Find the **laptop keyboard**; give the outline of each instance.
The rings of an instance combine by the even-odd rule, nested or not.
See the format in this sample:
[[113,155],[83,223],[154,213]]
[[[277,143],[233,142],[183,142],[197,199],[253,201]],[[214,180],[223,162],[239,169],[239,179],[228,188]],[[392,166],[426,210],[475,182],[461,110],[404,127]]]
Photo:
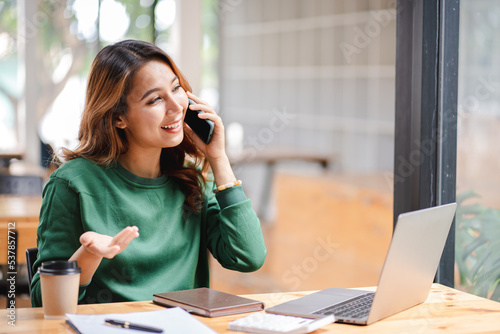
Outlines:
[[375,293],[367,293],[346,301],[320,310],[313,313],[313,314],[328,315],[333,314],[337,318],[346,318],[361,319],[368,316],[373,300]]

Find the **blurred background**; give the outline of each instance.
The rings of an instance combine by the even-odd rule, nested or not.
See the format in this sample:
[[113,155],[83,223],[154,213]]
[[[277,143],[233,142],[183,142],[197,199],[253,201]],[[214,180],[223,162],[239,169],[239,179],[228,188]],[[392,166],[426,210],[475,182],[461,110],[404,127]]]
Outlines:
[[[236,173],[261,220],[269,255],[262,269],[246,274],[227,271],[212,260],[211,287],[236,294],[281,291],[316,290],[332,286],[351,287],[376,285],[392,233],[395,99],[396,0],[30,0],[10,1],[0,1],[0,170],[0,209],[7,211],[11,205],[7,197],[34,196],[33,212],[37,210],[42,187],[53,169],[49,156],[63,147],[74,148],[84,101],[86,79],[93,58],[104,45],[130,38],[153,42],[169,53],[190,81],[194,92],[212,105],[225,122],[228,153]],[[461,289],[492,298],[500,276],[499,147],[496,143],[500,132],[500,63],[495,57],[500,51],[500,40],[495,36],[500,26],[500,2],[493,0],[461,0],[457,182],[458,191],[456,284]],[[35,221],[22,246],[36,246],[36,225]],[[6,233],[9,216],[0,214],[2,235]],[[13,177],[21,179],[14,190],[8,180]]]

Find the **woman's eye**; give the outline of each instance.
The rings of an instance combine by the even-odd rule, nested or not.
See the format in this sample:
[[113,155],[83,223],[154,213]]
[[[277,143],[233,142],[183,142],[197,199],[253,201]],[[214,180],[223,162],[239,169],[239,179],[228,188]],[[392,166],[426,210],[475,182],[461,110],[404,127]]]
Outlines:
[[180,85],[178,85],[174,87],[173,92],[177,92],[178,90],[182,88],[182,86]]
[[160,97],[157,97],[151,100],[146,104],[151,105],[155,103],[161,99]]

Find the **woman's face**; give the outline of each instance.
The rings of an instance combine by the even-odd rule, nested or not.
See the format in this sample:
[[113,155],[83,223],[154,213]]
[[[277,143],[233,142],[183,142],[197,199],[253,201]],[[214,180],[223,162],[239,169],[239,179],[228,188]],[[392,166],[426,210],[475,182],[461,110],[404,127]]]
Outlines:
[[174,147],[180,144],[184,138],[183,126],[184,114],[188,105],[188,98],[185,91],[180,85],[178,78],[166,63],[156,60],[152,60],[145,64],[135,75],[131,83],[131,90],[127,98],[128,113],[116,122],[117,127],[124,129],[130,149],[143,149]]

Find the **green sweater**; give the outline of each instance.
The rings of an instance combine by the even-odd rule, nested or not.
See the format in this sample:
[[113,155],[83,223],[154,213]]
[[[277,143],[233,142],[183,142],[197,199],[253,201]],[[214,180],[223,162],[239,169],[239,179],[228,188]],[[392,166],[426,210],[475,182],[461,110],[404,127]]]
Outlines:
[[[127,226],[138,226],[140,235],[130,243],[126,249],[112,259],[103,259],[89,284],[80,288],[80,303],[91,303],[139,300],[152,300],[154,293],[209,286],[208,250],[224,268],[245,272],[254,271],[261,267],[266,256],[266,250],[259,221],[240,185],[213,195],[214,183],[208,183],[205,193],[203,210],[198,214],[184,208],[184,196],[175,180],[164,175],[155,179],[137,177],[118,164],[113,168],[105,168],[82,158],[68,161],[52,174],[43,192],[43,200],[37,234],[38,257],[34,265],[35,273],[42,262],[50,260],[68,260],[80,246],[79,238],[85,231],[93,231],[112,236]],[[42,305],[40,280],[38,272],[33,279],[31,297],[33,307]]]

